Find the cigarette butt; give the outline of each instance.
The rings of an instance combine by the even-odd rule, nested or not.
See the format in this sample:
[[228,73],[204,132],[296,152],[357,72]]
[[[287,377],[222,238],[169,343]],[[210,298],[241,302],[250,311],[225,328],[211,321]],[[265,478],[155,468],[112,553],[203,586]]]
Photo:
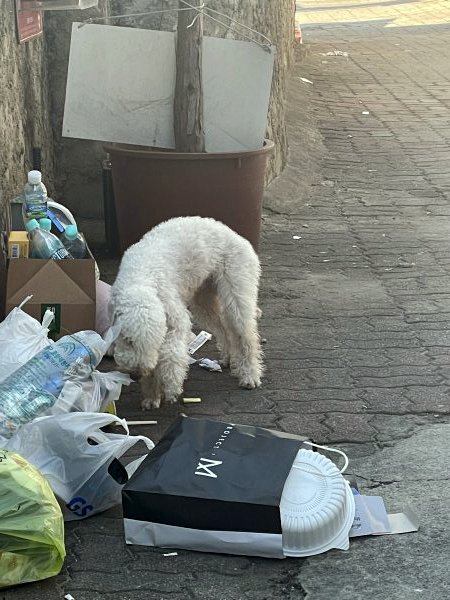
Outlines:
[[178,556],[178,553],[176,552],[170,552],[172,553],[166,553],[162,555],[165,557]]
[[187,404],[190,403],[201,403],[201,398],[183,398],[183,403]]
[[134,421],[130,421],[126,420],[127,425],[156,425],[157,423],[157,421],[150,420]]

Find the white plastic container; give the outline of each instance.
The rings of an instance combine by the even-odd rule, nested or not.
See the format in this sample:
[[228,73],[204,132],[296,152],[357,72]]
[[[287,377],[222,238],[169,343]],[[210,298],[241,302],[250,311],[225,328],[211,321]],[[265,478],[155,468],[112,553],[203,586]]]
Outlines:
[[301,448],[297,455],[283,489],[280,506],[284,556],[292,557],[302,557],[316,555],[334,548],[345,550],[349,549],[349,531],[354,520],[355,506],[353,494],[348,484],[333,462],[321,454]]
[[76,222],[72,214],[65,206],[61,205],[50,199],[48,199],[47,206],[47,215],[51,220],[54,226],[59,233],[60,236],[64,232],[67,225],[76,225]]
[[64,224],[76,224],[76,221],[73,215],[69,209],[63,205],[58,203],[53,200],[49,198],[48,201],[48,206]]

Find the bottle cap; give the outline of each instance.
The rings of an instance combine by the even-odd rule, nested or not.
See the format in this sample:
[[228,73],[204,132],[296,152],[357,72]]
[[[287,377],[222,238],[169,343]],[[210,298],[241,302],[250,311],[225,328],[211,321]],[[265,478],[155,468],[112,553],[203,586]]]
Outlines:
[[41,172],[36,170],[33,170],[28,172],[28,183],[32,185],[38,185],[42,180],[42,176]]
[[34,229],[39,228],[39,224],[37,220],[36,219],[32,219],[26,223],[25,226],[26,230],[29,232],[33,231]]
[[72,224],[68,224],[70,225],[67,225],[65,231],[65,235],[69,240],[73,240],[77,237],[78,233],[77,225]]
[[39,225],[41,229],[43,229],[47,231],[51,231],[51,227],[52,223],[50,219],[46,218],[41,218],[39,221]]

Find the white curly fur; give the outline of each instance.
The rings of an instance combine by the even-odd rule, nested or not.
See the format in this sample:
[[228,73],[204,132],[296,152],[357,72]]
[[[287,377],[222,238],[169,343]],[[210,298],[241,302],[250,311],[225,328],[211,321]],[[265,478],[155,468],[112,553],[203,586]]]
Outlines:
[[119,367],[140,371],[142,376],[143,408],[158,407],[163,399],[174,403],[181,393],[189,366],[188,344],[192,328],[191,318],[200,326],[210,331],[215,337],[222,361],[238,379],[240,386],[251,389],[260,385],[262,372],[262,354],[256,321],[260,314],[257,303],[260,268],[259,260],[250,243],[222,223],[210,218],[194,217],[182,217],[169,220],[154,228],[124,254],[115,283],[112,287],[111,302],[113,317],[120,327],[121,332],[115,344],[114,357]]

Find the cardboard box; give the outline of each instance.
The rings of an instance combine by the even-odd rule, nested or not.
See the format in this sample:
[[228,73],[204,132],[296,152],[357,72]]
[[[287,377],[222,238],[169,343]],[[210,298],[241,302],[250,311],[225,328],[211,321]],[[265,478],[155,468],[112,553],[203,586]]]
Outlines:
[[29,295],[33,296],[23,307],[24,311],[40,321],[47,307],[55,312],[55,318],[50,329],[53,339],[57,339],[67,334],[83,330],[93,330],[95,326],[96,302],[96,289],[95,262],[93,258],[73,260],[51,260],[18,258],[9,261],[7,273],[6,294],[6,315]]
[[28,235],[26,231],[11,231],[8,238],[8,258],[29,258],[29,242]]

